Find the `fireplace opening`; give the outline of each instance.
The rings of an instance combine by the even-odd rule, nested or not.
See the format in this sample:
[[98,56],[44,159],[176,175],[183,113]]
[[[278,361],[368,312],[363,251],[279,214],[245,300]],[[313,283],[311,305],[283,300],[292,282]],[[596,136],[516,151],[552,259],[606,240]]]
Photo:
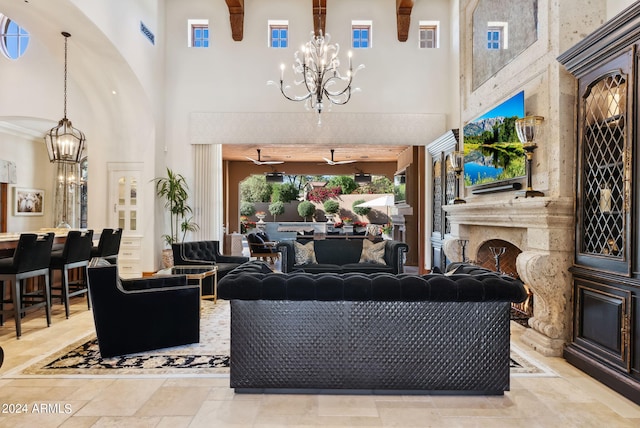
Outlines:
[[[485,241],[479,248],[476,255],[476,259],[473,263],[480,266],[494,271],[498,271],[506,275],[519,279],[516,266],[516,258],[522,251],[516,246],[507,241],[498,239]],[[530,288],[525,285],[528,295],[527,299],[521,303],[512,303],[511,312],[511,319],[516,322],[528,328],[528,319],[533,316],[533,310],[534,296]]]

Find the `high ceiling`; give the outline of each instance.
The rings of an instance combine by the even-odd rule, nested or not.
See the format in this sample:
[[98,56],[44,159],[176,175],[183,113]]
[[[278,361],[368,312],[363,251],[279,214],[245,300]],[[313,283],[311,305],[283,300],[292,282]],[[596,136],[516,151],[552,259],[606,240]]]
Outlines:
[[239,161],[248,161],[247,157],[258,160],[258,149],[260,149],[260,157],[262,161],[311,162],[324,163],[323,158],[331,159],[331,149],[334,149],[334,161],[355,160],[359,162],[396,162],[399,154],[407,148],[407,146],[359,145],[351,147],[334,147],[326,145],[268,145],[264,146],[245,144],[243,145],[223,145],[222,154],[224,160]]
[[[384,146],[380,145],[349,147],[335,147],[321,144],[315,145],[295,145],[264,146],[252,145],[224,145],[222,154],[224,160],[241,161],[247,161],[247,157],[254,159],[258,158],[257,150],[261,148],[261,161],[268,161],[313,162],[324,163],[323,158],[331,158],[331,149],[334,149],[334,160],[356,160],[360,162],[396,162],[399,153],[405,150],[408,146]],[[235,41],[239,41],[243,39],[245,5],[243,0],[225,0],[228,7],[232,36]],[[414,4],[414,0],[396,0],[396,13],[398,41],[407,41],[411,12]],[[327,7],[326,0],[313,0],[309,12],[313,15],[314,29],[315,33],[325,32]]]
[[[240,41],[243,39],[244,29],[244,17],[245,9],[244,0],[226,0],[229,11],[230,22],[233,41]],[[402,42],[407,41],[411,14],[414,3],[414,0],[396,0],[396,16],[398,41]],[[327,9],[326,0],[313,0],[310,10],[313,16],[314,27],[314,31],[317,35],[320,31],[325,32],[326,17]]]

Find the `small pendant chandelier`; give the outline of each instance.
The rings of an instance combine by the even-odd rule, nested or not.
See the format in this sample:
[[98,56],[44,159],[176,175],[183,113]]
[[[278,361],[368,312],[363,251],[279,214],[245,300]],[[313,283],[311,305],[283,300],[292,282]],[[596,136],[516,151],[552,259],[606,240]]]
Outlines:
[[59,121],[58,126],[49,130],[45,136],[45,141],[50,161],[77,163],[80,162],[85,143],[86,138],[83,132],[73,127],[71,122],[67,117],[67,45],[68,39],[71,35],[67,32],[60,33],[65,37],[64,64],[64,117]]

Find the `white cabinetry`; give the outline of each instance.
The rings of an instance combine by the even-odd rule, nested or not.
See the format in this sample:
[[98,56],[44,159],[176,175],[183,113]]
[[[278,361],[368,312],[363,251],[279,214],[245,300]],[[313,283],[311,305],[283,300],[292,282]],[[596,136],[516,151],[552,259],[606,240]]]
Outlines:
[[141,249],[143,236],[140,222],[142,218],[142,186],[140,186],[143,166],[141,163],[108,163],[109,182],[110,224],[114,224],[123,230],[118,260],[119,272],[122,277],[142,277]]
[[141,245],[142,237],[140,236],[128,235],[122,237],[118,259],[119,275],[125,278],[138,277],[142,277],[141,254]]

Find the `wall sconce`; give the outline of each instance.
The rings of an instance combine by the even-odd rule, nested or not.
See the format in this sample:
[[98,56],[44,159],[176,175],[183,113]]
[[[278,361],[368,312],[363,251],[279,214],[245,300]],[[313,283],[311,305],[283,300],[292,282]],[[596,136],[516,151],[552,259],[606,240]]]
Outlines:
[[537,191],[532,188],[532,162],[533,154],[537,146],[535,140],[540,132],[540,126],[544,118],[540,116],[528,116],[516,120],[515,125],[518,137],[522,144],[525,152],[526,158],[527,186],[526,190],[517,193],[518,196],[531,197],[544,196],[543,192]]
[[604,187],[600,188],[600,195],[599,206],[601,213],[606,214],[611,213],[612,209],[612,189],[605,183]]
[[454,170],[456,178],[455,189],[455,197],[452,204],[462,204],[467,202],[464,199],[460,198],[460,180],[464,166],[464,151],[453,151],[449,157],[450,163]]

